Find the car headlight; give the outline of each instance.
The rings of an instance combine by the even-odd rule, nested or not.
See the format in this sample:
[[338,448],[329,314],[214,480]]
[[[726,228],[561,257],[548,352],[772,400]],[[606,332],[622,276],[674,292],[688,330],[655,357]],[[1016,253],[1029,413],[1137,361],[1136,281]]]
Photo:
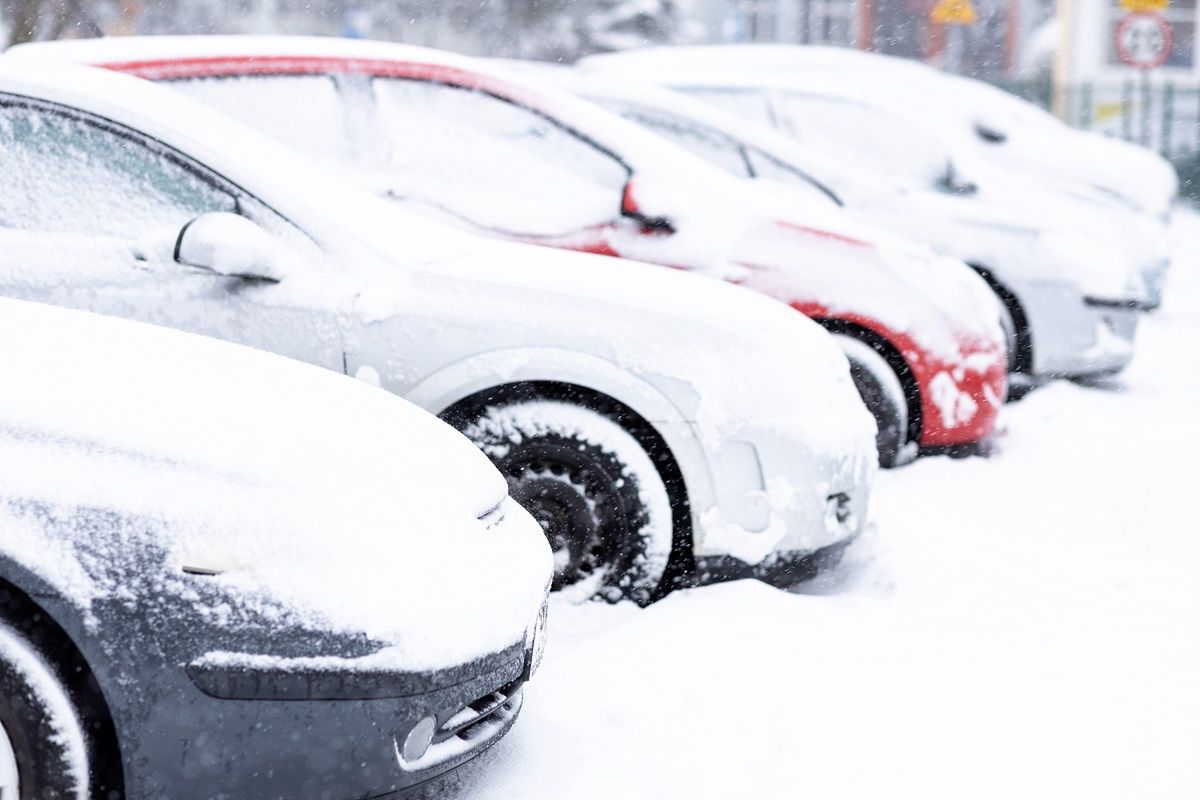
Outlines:
[[548,601],[543,603],[534,622],[526,632],[525,647],[525,662],[524,679],[529,680],[540,666],[545,650],[546,629],[548,614]]

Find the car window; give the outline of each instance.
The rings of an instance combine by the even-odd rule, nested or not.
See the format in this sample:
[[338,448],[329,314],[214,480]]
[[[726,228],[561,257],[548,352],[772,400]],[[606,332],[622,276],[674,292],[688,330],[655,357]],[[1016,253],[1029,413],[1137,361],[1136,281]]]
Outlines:
[[172,81],[171,87],[290,146],[317,158],[339,162],[352,162],[355,154],[343,102],[333,78],[327,75],[263,75],[259,76],[225,76],[213,78],[194,78]]
[[853,101],[801,92],[782,92],[776,98],[781,128],[799,140],[819,148],[825,152],[877,172],[893,176],[907,183],[929,188],[940,186],[949,174],[950,158],[943,145],[933,134],[920,130],[887,111]]
[[774,126],[775,122],[769,102],[762,92],[752,89],[700,87],[678,86],[673,88],[694,98],[711,104],[745,121]]
[[629,171],[619,160],[549,119],[533,111],[485,93],[439,83],[377,77],[372,86],[390,147],[385,164],[392,194],[427,202],[477,224],[507,232],[549,234],[575,231],[616,219]]
[[621,116],[646,128],[731,174],[743,178],[750,177],[750,172],[740,144],[729,136],[705,126],[660,110],[604,98],[599,99],[589,98]]
[[834,192],[799,169],[763,151],[753,147],[746,147],[745,152],[754,178],[775,181],[799,189],[808,191],[814,198],[832,202],[837,205],[843,204]]
[[197,215],[211,211],[234,211],[238,205],[233,195],[221,190],[169,156],[96,121],[80,119],[55,110],[20,104],[0,104],[0,225],[16,229],[109,235],[132,239],[158,227],[179,227]]

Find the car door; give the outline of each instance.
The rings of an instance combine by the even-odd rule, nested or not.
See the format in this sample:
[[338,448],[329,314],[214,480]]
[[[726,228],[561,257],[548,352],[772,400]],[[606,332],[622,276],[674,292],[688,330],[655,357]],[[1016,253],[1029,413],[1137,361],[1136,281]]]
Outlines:
[[295,302],[284,284],[212,274],[175,264],[172,250],[182,226],[202,214],[219,211],[246,214],[299,248],[317,246],[255,199],[163,144],[109,121],[70,108],[13,96],[0,95],[0,290],[5,295],[131,318],[254,346],[330,368],[342,369],[342,341],[329,308]]

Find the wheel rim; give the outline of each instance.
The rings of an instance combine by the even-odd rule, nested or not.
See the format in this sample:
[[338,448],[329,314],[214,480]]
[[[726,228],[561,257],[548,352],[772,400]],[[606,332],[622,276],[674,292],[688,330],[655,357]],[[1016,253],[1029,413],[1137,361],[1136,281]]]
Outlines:
[[623,514],[616,497],[616,486],[612,477],[583,454],[571,448],[554,445],[537,445],[513,454],[499,465],[508,480],[511,494],[542,526],[554,555],[554,575],[552,588],[557,590],[588,579],[602,579],[620,557],[613,540],[620,540],[613,532],[623,530]]
[[4,726],[0,723],[0,800],[16,800],[19,796],[19,776],[16,758],[12,743]]

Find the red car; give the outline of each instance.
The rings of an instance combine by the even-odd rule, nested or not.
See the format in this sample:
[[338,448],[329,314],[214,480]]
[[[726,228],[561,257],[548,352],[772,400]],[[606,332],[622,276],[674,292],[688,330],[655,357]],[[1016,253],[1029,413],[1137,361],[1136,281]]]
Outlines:
[[290,144],[354,173],[373,189],[415,209],[494,236],[651,262],[744,284],[777,298],[824,325],[841,343],[861,393],[878,420],[881,464],[892,465],[921,448],[967,445],[989,437],[1006,391],[1006,355],[998,305],[984,283],[966,265],[860,227],[823,198],[808,205],[749,181],[738,180],[682,149],[594,105],[486,62],[423,48],[363,41],[286,37],[139,37],[58,43],[37,51],[172,83],[176,88]]

